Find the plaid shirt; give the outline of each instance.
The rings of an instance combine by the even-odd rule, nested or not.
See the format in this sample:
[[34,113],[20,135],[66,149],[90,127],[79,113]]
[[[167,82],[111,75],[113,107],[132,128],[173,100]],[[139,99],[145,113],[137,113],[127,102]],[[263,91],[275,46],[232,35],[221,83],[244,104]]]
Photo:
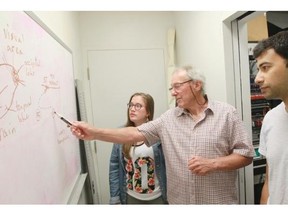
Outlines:
[[212,172],[204,176],[198,176],[192,173],[188,168],[188,161],[193,156],[200,156],[208,158],[213,158],[226,156],[232,153],[236,153],[248,157],[253,157],[254,151],[252,143],[245,128],[234,107],[228,104],[216,101],[209,102],[204,112],[205,115],[199,120],[195,122],[187,111],[181,108],[177,107],[170,109],[155,120],[142,125],[136,128],[146,137],[149,145],[161,140],[166,163],[167,185],[167,194],[169,204],[238,204],[236,181],[237,175],[237,170],[229,171],[218,171]]

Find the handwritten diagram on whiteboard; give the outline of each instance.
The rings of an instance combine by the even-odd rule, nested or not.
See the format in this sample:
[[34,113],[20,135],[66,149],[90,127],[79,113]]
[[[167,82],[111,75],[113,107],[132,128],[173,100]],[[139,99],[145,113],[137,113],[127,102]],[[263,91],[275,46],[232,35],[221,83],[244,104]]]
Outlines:
[[72,54],[29,16],[23,12],[0,12],[0,135],[0,203],[66,203],[80,172],[80,162],[79,143],[71,134],[69,128],[53,113],[56,111],[72,121],[77,118],[73,71]]

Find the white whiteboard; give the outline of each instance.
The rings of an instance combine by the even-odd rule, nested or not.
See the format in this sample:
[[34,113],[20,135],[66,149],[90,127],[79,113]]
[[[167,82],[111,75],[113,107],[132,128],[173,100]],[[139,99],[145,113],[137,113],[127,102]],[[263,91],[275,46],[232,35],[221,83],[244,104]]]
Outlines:
[[81,170],[79,142],[71,133],[67,125],[54,115],[54,110],[71,120],[77,119],[75,91],[73,73],[73,62],[71,52],[58,42],[43,26],[36,23],[30,16],[23,12],[0,12],[0,118],[0,203],[18,204],[55,203],[67,203]]

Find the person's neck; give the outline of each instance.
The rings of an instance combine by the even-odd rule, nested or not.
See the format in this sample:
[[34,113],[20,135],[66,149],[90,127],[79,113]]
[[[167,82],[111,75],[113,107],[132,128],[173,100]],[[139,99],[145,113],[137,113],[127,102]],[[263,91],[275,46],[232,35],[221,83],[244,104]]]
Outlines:
[[202,114],[205,109],[206,109],[208,105],[208,101],[203,97],[199,98],[201,99],[194,100],[191,104],[189,108],[187,108],[187,111],[193,116],[197,116]]
[[207,107],[207,103],[206,103],[202,105],[196,104],[195,104],[191,106],[187,110],[191,115],[196,117],[196,118],[202,115],[204,111]]
[[136,127],[141,125],[147,122],[134,122],[135,126]]
[[288,114],[288,94],[287,97],[284,98],[284,97],[280,99],[283,101],[285,108],[285,109]]
[[284,103],[285,109],[288,114],[288,101],[285,102],[286,101],[283,101]]

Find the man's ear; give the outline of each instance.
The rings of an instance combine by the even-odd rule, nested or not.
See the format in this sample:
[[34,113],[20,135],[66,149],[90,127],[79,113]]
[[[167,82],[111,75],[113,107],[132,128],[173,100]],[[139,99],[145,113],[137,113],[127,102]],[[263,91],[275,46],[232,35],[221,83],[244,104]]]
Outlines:
[[202,88],[202,81],[196,80],[192,83],[194,83],[194,86],[197,91],[200,91]]

